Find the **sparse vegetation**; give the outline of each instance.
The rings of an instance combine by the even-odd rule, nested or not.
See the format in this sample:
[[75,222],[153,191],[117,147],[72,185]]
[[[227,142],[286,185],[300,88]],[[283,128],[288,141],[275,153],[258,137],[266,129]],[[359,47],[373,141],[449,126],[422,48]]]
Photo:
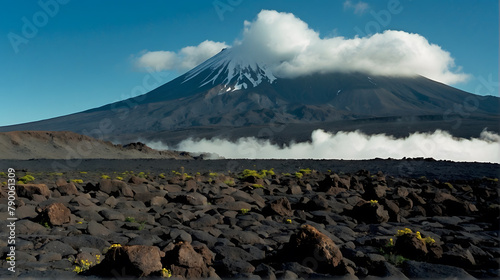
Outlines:
[[136,222],[135,218],[133,217],[126,217],[125,220],[125,222]]
[[162,277],[164,278],[168,278],[172,277],[172,272],[169,270],[165,268],[162,268]]
[[311,174],[312,172],[313,171],[309,168],[305,168],[307,169],[301,169],[298,171],[304,175]]
[[225,180],[224,183],[229,186],[234,186],[235,184],[234,180]]
[[34,178],[32,175],[26,175],[18,179],[18,183],[21,182],[24,184],[29,183],[27,182],[31,182],[35,180],[35,176]]
[[93,262],[86,259],[87,260],[80,260],[80,263],[79,263],[75,260],[74,262],[76,265],[73,271],[79,274],[88,270],[93,266],[100,263],[100,255],[96,255],[95,257],[96,259],[96,263],[94,264]]
[[110,179],[110,176],[106,175],[101,175],[101,178],[104,179]]
[[392,264],[396,266],[399,266],[403,264],[403,262],[408,260],[410,260],[400,255],[392,254],[392,253],[390,254],[384,254],[385,259]]
[[242,215],[245,215],[249,213],[250,211],[250,209],[248,209],[242,208],[240,211]]
[[255,170],[245,169],[240,176],[241,179],[244,179],[250,177],[262,178],[263,176],[260,174]]
[[74,179],[70,181],[73,181],[71,182],[83,184],[83,180],[81,179]]

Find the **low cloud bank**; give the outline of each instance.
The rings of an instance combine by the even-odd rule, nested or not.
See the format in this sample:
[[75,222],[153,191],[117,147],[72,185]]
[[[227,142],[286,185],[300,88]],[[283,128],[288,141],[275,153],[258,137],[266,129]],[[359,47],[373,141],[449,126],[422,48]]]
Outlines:
[[419,157],[432,158],[437,160],[470,161],[500,163],[500,135],[484,130],[478,138],[466,139],[454,137],[447,132],[438,130],[433,133],[415,133],[405,138],[396,138],[382,134],[372,135],[367,135],[358,131],[352,132],[338,132],[333,134],[320,130],[315,130],[311,136],[312,142],[291,143],[282,147],[272,144],[268,141],[259,140],[253,137],[241,138],[234,142],[223,139],[197,140],[187,139],[175,146],[168,147],[158,142],[147,144],[153,148],[162,150],[171,149],[180,150],[195,153],[214,153],[228,159],[239,159],[243,158],[254,159],[341,159],[352,160],[382,158],[389,158],[400,159],[404,157],[411,158]]

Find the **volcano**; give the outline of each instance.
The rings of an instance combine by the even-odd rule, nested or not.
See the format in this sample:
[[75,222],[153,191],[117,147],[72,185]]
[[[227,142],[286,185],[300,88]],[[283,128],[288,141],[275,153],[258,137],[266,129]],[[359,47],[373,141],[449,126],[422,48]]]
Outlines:
[[312,131],[320,128],[330,132],[359,130],[368,134],[384,133],[396,136],[406,136],[410,133],[432,131],[439,129],[450,131],[454,136],[467,137],[477,136],[485,128],[498,132],[500,98],[491,96],[478,96],[420,76],[401,77],[369,75],[361,72],[341,73],[318,73],[292,78],[282,78],[275,75],[269,66],[256,60],[252,60],[230,48],[224,50],[181,76],[143,95],[82,112],[55,118],[17,125],[0,127],[0,131],[32,130],[71,131],[111,141],[160,140],[168,144],[174,144],[188,138],[211,138],[216,137],[234,139],[251,136],[261,138],[267,138],[280,143],[287,143],[291,140],[307,141]]

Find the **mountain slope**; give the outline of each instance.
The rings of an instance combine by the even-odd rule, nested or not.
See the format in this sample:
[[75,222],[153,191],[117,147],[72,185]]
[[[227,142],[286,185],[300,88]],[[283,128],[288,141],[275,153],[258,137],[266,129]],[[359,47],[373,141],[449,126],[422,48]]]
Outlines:
[[37,159],[66,159],[69,166],[75,164],[74,159],[132,159],[145,158],[168,159],[193,159],[189,154],[169,151],[156,151],[140,143],[134,143],[126,145],[115,145],[110,142],[100,140],[90,137],[66,131],[55,132],[45,131],[23,131],[21,132],[10,132],[0,133],[0,159],[11,159],[24,160],[36,158]]
[[[458,118],[463,122],[471,120],[482,129],[487,126],[495,132],[499,128],[490,126],[498,121],[500,102],[498,97],[474,95],[428,79],[422,76],[404,77],[371,76],[361,73],[319,73],[292,79],[275,77],[266,65],[247,60],[230,49],[226,49],[183,75],[144,95],[79,113],[47,120],[12,126],[0,127],[0,131],[25,130],[44,130],[59,131],[66,130],[93,136],[101,139],[130,140],[141,138],[168,140],[170,134],[179,136],[184,131],[190,131],[189,137],[213,137],[230,130],[238,130],[238,136],[255,136],[254,132],[245,133],[245,128],[258,127],[268,127],[276,124],[293,125],[303,125],[309,129],[324,127],[325,123],[332,123],[325,129],[336,131],[346,127],[352,127],[356,120],[368,120],[376,124],[377,120],[384,119],[378,133],[383,133],[389,119],[399,123],[403,119],[415,121],[431,117],[434,123],[426,129],[449,128],[449,123]],[[418,128],[408,128],[408,134]]]

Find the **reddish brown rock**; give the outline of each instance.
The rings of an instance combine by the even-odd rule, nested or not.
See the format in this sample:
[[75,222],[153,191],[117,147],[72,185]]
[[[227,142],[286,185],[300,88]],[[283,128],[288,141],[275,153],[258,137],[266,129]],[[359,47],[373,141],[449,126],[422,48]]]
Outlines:
[[62,225],[71,221],[71,212],[66,206],[61,203],[53,203],[44,208],[40,214],[40,218],[39,218],[42,222],[46,222],[53,226],[58,226]]
[[173,276],[181,276],[190,279],[194,278],[197,279],[210,277],[211,271],[207,265],[211,263],[214,256],[206,247],[204,248],[198,247],[198,249],[201,254],[196,251],[190,243],[184,242],[180,242],[168,248],[162,262],[164,267],[170,270]]
[[50,190],[48,188],[46,184],[21,184],[16,186],[16,191],[18,196],[20,197],[24,197],[29,199],[33,199],[35,194],[41,195],[47,198],[51,196]]
[[405,257],[417,260],[424,260],[428,252],[426,244],[423,240],[419,239],[415,233],[409,233],[398,237],[395,246],[395,251],[399,254]]
[[131,176],[131,177],[128,181],[128,183],[135,184],[147,184],[148,182],[148,180],[147,179],[136,176]]
[[293,210],[291,209],[291,205],[289,201],[286,197],[282,197],[270,203],[264,210],[264,212],[270,215],[291,216],[293,215]]
[[107,252],[104,259],[100,264],[93,267],[88,274],[104,277],[113,277],[117,275],[124,276],[142,277],[147,276],[153,273],[160,274],[162,267],[161,258],[166,254],[155,246],[133,245],[131,246],[123,246],[112,248]]
[[281,252],[281,257],[288,261],[294,261],[311,268],[315,271],[323,273],[335,273],[335,269],[340,263],[342,259],[342,254],[336,244],[327,236],[319,231],[311,225],[304,225],[299,230],[299,231],[291,236],[289,241]]
[[107,194],[115,196],[120,194],[127,197],[133,197],[134,195],[132,190],[125,182],[118,180],[114,180],[104,179],[100,181],[97,188]]
[[57,189],[61,195],[69,195],[78,194],[78,190],[73,182],[69,182],[71,183],[62,184],[57,186]]
[[390,217],[388,211],[384,209],[384,206],[380,204],[376,201],[372,200],[373,201],[361,201],[353,208],[352,213],[353,217],[368,224],[384,223],[388,221]]

